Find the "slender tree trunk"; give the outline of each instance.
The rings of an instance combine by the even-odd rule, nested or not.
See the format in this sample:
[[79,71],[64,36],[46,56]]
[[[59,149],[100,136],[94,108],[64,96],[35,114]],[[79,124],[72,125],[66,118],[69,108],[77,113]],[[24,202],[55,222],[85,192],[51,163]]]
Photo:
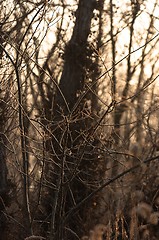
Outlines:
[[6,114],[6,106],[5,102],[3,98],[0,98],[0,107],[1,111],[0,116],[0,240],[6,239],[5,238],[6,224],[6,220],[7,220],[4,214],[6,206],[8,202],[8,186],[7,175],[6,156],[6,139],[4,134],[5,124],[6,118],[5,120]]

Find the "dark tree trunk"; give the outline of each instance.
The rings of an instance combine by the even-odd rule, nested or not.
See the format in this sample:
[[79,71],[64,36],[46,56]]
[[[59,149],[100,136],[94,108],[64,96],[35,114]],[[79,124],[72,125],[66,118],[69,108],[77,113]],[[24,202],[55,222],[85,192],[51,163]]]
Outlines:
[[[65,50],[65,55],[63,72],[60,81],[59,87],[64,96],[66,103],[64,104],[64,100],[59,92],[58,93],[57,103],[60,107],[64,106],[64,109],[71,110],[73,107],[77,99],[79,94],[82,92],[84,84],[86,64],[87,50],[88,44],[87,40],[90,32],[91,22],[93,15],[93,11],[96,4],[96,0],[80,0],[78,6],[76,13],[76,20],[72,36]],[[68,107],[66,109],[66,104],[67,103]]]
[[[49,194],[51,202],[51,216],[50,239],[71,239],[72,234],[65,229],[66,225],[75,232],[79,232],[81,229],[77,231],[78,224],[74,221],[76,217],[70,220],[66,223],[62,222],[66,214],[73,206],[77,202],[82,199],[81,192],[86,196],[86,188],[76,179],[77,169],[82,168],[83,170],[83,159],[79,157],[80,147],[82,148],[82,141],[84,141],[84,134],[86,130],[86,122],[83,118],[82,112],[84,99],[74,116],[69,116],[70,111],[72,110],[79,97],[83,92],[86,77],[87,61],[90,56],[88,54],[89,48],[88,37],[91,30],[91,22],[96,4],[96,0],[79,0],[78,8],[76,12],[76,20],[71,39],[66,46],[65,51],[63,71],[57,91],[54,109],[54,116],[56,120],[51,128],[51,131],[55,137],[51,141],[46,144],[51,154],[55,155],[54,160],[57,165],[48,166],[48,172],[51,172],[51,167],[53,170],[48,181],[53,182],[56,186],[55,190],[50,190]],[[68,116],[69,122],[62,115]],[[67,150],[70,150],[71,154],[67,154]],[[83,135],[79,133],[83,131]],[[68,182],[68,184],[64,184],[64,182]],[[72,120],[76,118],[76,121]]]
[[4,100],[3,102],[0,98],[0,111],[1,109],[0,118],[0,240],[1,240],[5,239],[4,234],[5,234],[6,224],[6,220],[7,220],[4,213],[5,212],[5,208],[8,203],[8,191],[7,172],[6,159],[5,142],[4,129],[5,119],[6,113],[5,112],[6,110]]

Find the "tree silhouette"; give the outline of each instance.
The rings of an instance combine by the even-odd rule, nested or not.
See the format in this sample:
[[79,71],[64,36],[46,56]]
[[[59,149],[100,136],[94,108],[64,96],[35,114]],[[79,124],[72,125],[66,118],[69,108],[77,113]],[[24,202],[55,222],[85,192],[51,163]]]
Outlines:
[[0,149],[0,228],[1,232],[0,239],[108,239],[144,239],[148,238],[158,239],[158,150],[158,84],[158,33],[157,29],[158,19],[156,13],[158,9],[158,3],[149,1],[124,1],[102,0],[56,1],[15,1],[9,4],[6,0],[1,3],[2,7],[0,18]]

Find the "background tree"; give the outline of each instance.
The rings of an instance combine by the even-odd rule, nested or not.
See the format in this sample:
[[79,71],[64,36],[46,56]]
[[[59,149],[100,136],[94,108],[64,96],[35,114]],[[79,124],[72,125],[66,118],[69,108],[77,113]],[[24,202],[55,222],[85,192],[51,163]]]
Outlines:
[[[107,1],[84,0],[68,2],[64,1],[44,1],[15,2],[7,6],[7,1],[3,1],[1,15],[1,37],[0,41],[1,73],[0,111],[1,127],[0,136],[1,178],[0,195],[2,204],[1,211],[1,224],[5,225],[3,239],[23,239],[35,235],[48,239],[79,239],[86,233],[90,238],[103,236],[107,239],[132,239],[137,238],[144,239],[146,234],[158,240],[158,179],[157,171],[158,129],[158,94],[156,90],[158,75],[158,42],[157,19],[158,2],[144,1]],[[10,202],[5,201],[10,198]]]

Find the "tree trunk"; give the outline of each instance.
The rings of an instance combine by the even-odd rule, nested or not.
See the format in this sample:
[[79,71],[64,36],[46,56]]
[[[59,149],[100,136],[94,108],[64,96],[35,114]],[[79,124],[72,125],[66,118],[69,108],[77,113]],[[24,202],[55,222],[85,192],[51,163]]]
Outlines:
[[80,0],[78,6],[76,13],[76,20],[72,36],[65,50],[65,55],[63,72],[61,77],[59,86],[61,91],[64,95],[65,101],[64,100],[58,91],[58,96],[57,103],[60,107],[64,106],[64,109],[67,109],[66,112],[72,109],[78,97],[83,89],[85,76],[85,72],[87,52],[88,42],[87,43],[88,36],[90,32],[91,22],[93,15],[93,11],[96,4],[96,0]]
[[5,120],[6,112],[5,114],[6,109],[5,102],[0,100],[0,139],[0,240],[2,239],[2,240],[6,238],[4,237],[6,225],[6,220],[7,220],[4,213],[5,209],[6,204],[7,206],[8,200],[9,200],[7,194],[8,194],[8,190],[7,173],[6,158],[5,143],[4,128]]
[[[76,20],[71,39],[66,46],[63,70],[59,85],[59,91],[57,88],[57,92],[54,109],[54,116],[57,123],[57,127],[53,127],[51,131],[56,138],[56,144],[54,137],[51,144],[47,142],[47,146],[53,146],[53,149],[55,157],[56,166],[53,166],[54,172],[51,176],[56,188],[53,193],[50,192],[52,200],[51,207],[52,205],[52,213],[50,235],[50,239],[71,239],[70,233],[66,233],[65,227],[63,221],[66,212],[70,210],[74,203],[72,199],[69,195],[73,193],[74,197],[77,202],[79,197],[80,199],[81,186],[75,178],[77,169],[82,163],[78,153],[80,145],[83,140],[83,136],[78,133],[82,132],[86,127],[85,119],[83,119],[81,108],[78,108],[78,117],[76,115],[77,123],[70,120],[67,123],[67,119],[63,118],[63,113],[66,117],[73,108],[79,97],[83,92],[86,75],[87,63],[89,47],[88,38],[91,27],[91,22],[93,15],[93,11],[96,4],[96,0],[80,0],[78,6],[76,13]],[[71,222],[67,223],[71,229],[78,230],[71,218]],[[71,155],[67,154],[68,149],[74,154]],[[63,119],[64,124],[61,124],[61,119]],[[68,185],[63,183],[68,181]],[[83,193],[85,193],[85,189],[83,187]],[[71,162],[73,164],[69,167]]]

